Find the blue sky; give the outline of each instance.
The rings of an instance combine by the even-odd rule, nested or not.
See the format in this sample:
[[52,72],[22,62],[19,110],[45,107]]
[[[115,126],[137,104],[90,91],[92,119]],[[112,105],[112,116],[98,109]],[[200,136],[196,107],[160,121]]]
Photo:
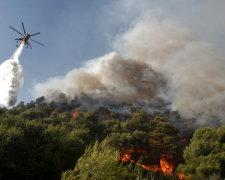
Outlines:
[[1,41],[0,46],[0,61],[1,63],[10,57],[16,48],[14,38],[20,37],[20,35],[8,28],[12,26],[22,32],[21,22],[23,21],[27,32],[32,33],[41,31],[41,34],[32,38],[45,44],[44,48],[32,42],[33,49],[32,50],[24,48],[23,52],[20,58],[20,62],[24,69],[24,84],[23,89],[19,92],[18,101],[27,101],[32,100],[31,90],[34,83],[46,80],[48,77],[63,75],[72,68],[81,66],[83,60],[99,56],[109,51],[104,37],[100,31],[98,26],[99,22],[99,13],[104,5],[105,0],[95,0],[91,1],[87,0],[77,1],[61,1],[57,0],[53,1],[40,0],[36,1],[9,1],[1,2],[0,11],[0,26],[1,32],[0,37]]
[[17,33],[8,28],[12,26],[21,31],[22,31],[21,22],[24,22],[27,32],[32,33],[41,31],[41,34],[32,38],[46,45],[43,47],[32,43],[33,49],[24,49],[20,58],[20,62],[24,69],[24,86],[20,91],[18,97],[18,101],[28,101],[33,100],[31,91],[35,83],[46,81],[49,77],[62,76],[71,69],[81,67],[86,60],[102,56],[112,50],[110,44],[114,36],[126,30],[129,25],[138,15],[144,11],[149,10],[158,18],[171,20],[189,28],[196,36],[196,38],[203,39],[210,42],[222,53],[225,46],[224,39],[225,35],[224,10],[224,0],[218,0],[213,1],[207,0],[174,0],[169,1],[161,0],[129,0],[60,0],[25,0],[21,1],[11,0],[1,1],[0,8],[0,63],[9,58],[15,50],[15,43],[14,38],[19,37]]

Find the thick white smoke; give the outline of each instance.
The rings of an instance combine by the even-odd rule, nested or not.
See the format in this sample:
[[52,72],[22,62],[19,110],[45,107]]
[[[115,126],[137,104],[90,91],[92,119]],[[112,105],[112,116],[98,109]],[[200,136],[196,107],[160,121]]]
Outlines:
[[53,78],[44,83],[40,83],[36,84],[35,89],[35,94],[37,97],[42,95],[46,96],[49,101],[55,101],[62,102],[66,100],[73,100],[75,96],[79,96],[83,93],[90,95],[94,98],[100,98],[103,102],[119,103],[123,102],[132,103],[145,99],[151,99],[157,96],[158,93],[165,83],[164,78],[159,74],[153,71],[151,67],[144,62],[129,59],[123,59],[123,57],[117,53],[113,52],[100,58],[88,61],[84,67],[79,69],[75,69],[67,73],[66,77],[60,78]]
[[127,57],[131,57],[136,59],[140,59],[148,64],[157,72],[163,74],[167,81],[169,87],[167,92],[160,95],[172,103],[170,107],[174,110],[178,110],[181,115],[186,118],[197,118],[196,124],[199,125],[205,124],[210,125],[216,125],[225,124],[225,57],[222,57],[216,54],[208,43],[195,40],[187,29],[180,27],[168,22],[151,21],[148,19],[143,19],[137,23],[127,32],[117,37],[114,43],[114,48]]
[[[84,68],[71,70],[64,78],[56,78],[50,79],[46,82],[37,84],[35,88],[35,92],[36,96],[45,95],[48,99],[57,101],[57,98],[72,99],[76,95],[83,93],[93,94],[96,98],[103,97],[118,103],[124,102],[136,102],[140,100],[150,100],[156,97],[160,97],[171,103],[171,110],[177,110],[184,118],[191,119],[196,119],[196,121],[189,121],[197,125],[216,125],[225,124],[225,58],[216,54],[210,44],[200,41],[194,39],[188,29],[180,27],[168,22],[160,22],[156,20],[150,20],[147,18],[142,18],[125,33],[117,36],[113,44],[114,49],[118,51],[121,55],[113,53],[97,59],[88,62]],[[65,94],[62,96],[55,96],[61,93]]]
[[18,59],[23,49],[24,45],[24,43],[21,43],[21,44],[14,53],[11,58],[3,62],[0,66],[0,104],[4,105],[5,106],[12,106],[16,103],[17,99],[17,95],[19,90],[23,85],[23,70],[22,66],[19,63],[19,59]]

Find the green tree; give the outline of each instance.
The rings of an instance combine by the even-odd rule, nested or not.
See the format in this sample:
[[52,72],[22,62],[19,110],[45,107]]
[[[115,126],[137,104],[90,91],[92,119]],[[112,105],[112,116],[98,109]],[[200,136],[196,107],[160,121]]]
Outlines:
[[0,165],[0,179],[39,179],[60,179],[61,175],[61,172],[74,167],[78,158],[84,153],[85,148],[85,144],[82,139],[72,132],[72,130],[68,128],[71,120],[71,114],[55,108],[51,105],[40,102],[39,105],[35,105],[32,101],[32,106],[21,103],[12,109],[2,109],[0,116],[0,161],[2,162]]
[[88,111],[90,112],[82,112],[78,113],[76,117],[73,117],[70,123],[73,130],[73,133],[78,135],[78,134],[82,135],[80,137],[84,140],[86,144],[93,143],[98,139],[102,139],[105,137],[104,132],[105,127],[103,123],[99,122],[98,118],[95,112]]
[[134,176],[131,166],[128,165],[126,166],[118,162],[118,158],[119,152],[117,151],[108,144],[108,139],[106,138],[105,140],[100,143],[97,140],[94,146],[88,146],[85,151],[84,155],[80,158],[79,159],[74,169],[75,170],[67,170],[66,172],[62,173],[62,180],[74,180],[78,179],[85,180],[92,179],[103,180],[132,179]]
[[11,179],[11,177],[15,177],[18,173],[20,167],[18,163],[18,162],[22,162],[22,159],[26,156],[23,156],[23,149],[22,145],[24,144],[24,137],[23,132],[21,128],[12,127],[8,127],[4,125],[0,125],[0,161],[1,159],[0,168],[0,179]]
[[[170,123],[161,115],[157,115],[152,119],[148,118],[145,114],[141,113],[134,113],[133,118],[124,122],[120,122],[120,126],[116,121],[110,123],[111,127],[105,126],[112,132],[109,136],[112,145],[121,151],[122,153],[129,154],[132,160],[136,164],[140,158],[145,163],[152,164],[160,166],[160,158],[166,155],[168,160],[170,159],[174,161],[174,159],[178,159],[178,162],[173,162],[175,167],[180,161],[182,156],[183,150],[183,146],[182,137],[179,133],[178,129]],[[118,131],[114,130],[114,126],[118,127],[122,127],[122,129]]]
[[169,122],[160,114],[155,116],[153,120],[150,121],[148,125],[149,129],[150,147],[152,156],[156,159],[160,159],[160,157],[166,154],[166,155],[170,155],[174,157],[173,159],[177,159],[181,157],[183,152],[183,146],[182,137],[179,133],[179,130]]
[[198,129],[195,132],[192,139],[191,140],[191,144],[185,149],[184,154],[185,164],[183,164],[179,165],[178,170],[180,172],[184,174],[191,179],[191,178],[196,177],[202,178],[203,179],[207,179],[211,176],[215,174],[219,175],[220,177],[225,178],[225,128],[224,126],[219,128],[218,129],[209,127]]

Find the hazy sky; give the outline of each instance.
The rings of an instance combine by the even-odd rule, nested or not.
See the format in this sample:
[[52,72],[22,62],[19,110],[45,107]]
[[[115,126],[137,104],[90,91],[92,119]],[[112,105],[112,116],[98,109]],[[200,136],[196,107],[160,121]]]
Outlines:
[[145,13],[149,13],[154,18],[164,21],[171,21],[187,28],[194,34],[195,38],[211,43],[219,53],[223,53],[225,46],[225,24],[224,20],[225,14],[225,0],[127,0],[53,0],[25,0],[21,1],[15,0],[9,0],[5,1],[0,1],[0,63],[9,58],[15,50],[15,43],[14,38],[20,37],[17,33],[8,28],[11,25],[22,32],[21,21],[25,23],[26,31],[30,33],[41,32],[41,34],[32,39],[45,43],[44,47],[32,43],[33,49],[24,49],[20,58],[20,62],[24,69],[24,85],[19,94],[18,101],[28,101],[33,100],[31,91],[35,83],[45,81],[49,78],[57,76],[63,76],[71,69],[82,66],[82,63],[89,59],[93,59],[114,50],[110,47],[114,37],[118,34],[125,32],[135,19]]

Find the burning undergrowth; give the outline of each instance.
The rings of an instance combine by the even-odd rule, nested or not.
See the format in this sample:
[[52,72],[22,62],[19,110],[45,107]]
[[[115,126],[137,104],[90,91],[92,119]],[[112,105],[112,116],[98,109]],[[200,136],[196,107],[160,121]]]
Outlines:
[[[119,161],[126,163],[131,163],[140,166],[149,171],[166,175],[175,175],[177,166],[184,160],[182,156],[184,147],[187,145],[187,142],[183,135],[180,134],[176,127],[172,125],[161,115],[157,115],[151,118],[141,115],[135,114],[132,119],[127,121],[124,125],[124,129],[126,132],[121,135],[119,139],[120,143],[117,143],[117,148],[118,146],[120,150],[120,154]],[[131,127],[134,122],[137,127]],[[141,117],[144,117],[144,121]]]
[[[125,163],[130,163],[137,164],[148,171],[150,171],[156,173],[162,173],[165,175],[174,175],[179,164],[184,162],[182,155],[182,151],[176,153],[177,154],[171,154],[170,150],[167,144],[162,142],[161,147],[158,147],[159,151],[160,152],[154,152],[153,148],[154,150],[156,147],[156,143],[158,146],[159,142],[159,141],[152,138],[150,138],[148,143],[143,146],[142,145],[137,147],[131,147],[130,149],[122,147],[120,150],[120,154],[119,161]],[[185,145],[187,145],[186,140],[183,136],[179,135],[181,136],[177,142],[182,150],[184,149]],[[183,174],[179,174],[180,177]]]
[[[182,155],[183,150],[188,143],[186,139],[192,134],[193,130],[190,125],[183,123],[189,121],[184,121],[180,116],[178,112],[169,110],[169,104],[161,99],[156,99],[149,101],[143,101],[138,103],[132,104],[127,103],[115,104],[110,104],[99,100],[87,95],[88,94],[82,94],[81,96],[77,97],[69,103],[55,103],[56,106],[72,112],[73,117],[77,117],[80,112],[95,111],[98,118],[100,122],[109,120],[113,119],[117,119],[121,122],[127,122],[133,118],[135,113],[140,112],[145,114],[147,119],[152,120],[150,119],[155,119],[157,123],[161,121],[160,117],[164,117],[173,125],[159,131],[165,132],[172,127],[175,129],[179,128],[182,135],[177,130],[177,134],[175,133],[176,138],[174,142],[179,148],[173,152],[171,152],[171,145],[167,144],[163,138],[157,132],[155,137],[153,134],[152,136],[146,135],[145,140],[142,139],[140,145],[130,144],[126,145],[117,147],[120,153],[119,161],[127,164],[131,163],[140,166],[146,170],[150,172],[162,174],[172,176],[176,174],[176,169],[179,164],[184,162]],[[184,178],[184,174],[178,174],[179,178],[182,179]],[[158,131],[156,127],[155,129],[148,132]],[[62,93],[61,96],[65,96]]]
[[[145,137],[138,143],[138,140],[135,142],[122,145],[122,141],[120,146],[116,146],[120,153],[119,161],[127,164],[131,163],[140,166],[146,170],[152,172],[172,176],[176,174],[176,169],[179,164],[183,162],[182,152],[184,148],[187,144],[187,142],[183,135],[181,135],[177,129],[177,126],[185,136],[188,136],[187,132],[190,133],[190,130],[176,111],[171,111],[168,103],[158,98],[153,99],[150,101],[142,101],[138,103],[120,103],[120,104],[105,102],[98,98],[94,98],[91,95],[83,94],[77,97],[69,103],[52,103],[57,107],[64,109],[72,113],[73,117],[79,117],[79,112],[94,111],[97,116],[99,121],[107,123],[108,120],[115,119],[119,120],[120,122],[127,123],[134,117],[137,112],[140,112],[146,115],[146,122],[140,123],[146,127],[151,127],[155,120],[155,124],[162,122],[164,129],[161,129],[154,126],[151,130],[147,130]],[[160,135],[160,133],[170,134],[168,142],[164,136],[165,135]],[[178,149],[173,149],[172,145],[170,143],[175,143]],[[183,174],[178,174],[182,180]],[[133,130],[129,133],[136,134]],[[62,93],[61,96],[65,96]],[[170,142],[172,137],[172,142]]]
[[[162,114],[164,116],[173,124],[177,127],[183,132],[189,131],[192,129],[192,125],[191,120],[189,121],[185,120],[181,117],[177,111],[171,111],[169,102],[166,102],[159,98],[152,99],[151,101],[142,101],[134,103],[125,103],[127,102],[119,103],[113,103],[100,98],[96,98],[91,95],[86,94],[82,93],[80,96],[76,96],[73,100],[69,102],[59,103],[53,102],[54,106],[65,110],[72,113],[74,117],[80,112],[95,111],[100,121],[110,120],[111,118],[118,119],[123,122],[131,118],[135,112],[141,112],[146,114],[149,118],[153,117],[158,114]],[[64,94],[60,93],[62,94],[58,94],[59,97],[63,97],[66,99]]]

